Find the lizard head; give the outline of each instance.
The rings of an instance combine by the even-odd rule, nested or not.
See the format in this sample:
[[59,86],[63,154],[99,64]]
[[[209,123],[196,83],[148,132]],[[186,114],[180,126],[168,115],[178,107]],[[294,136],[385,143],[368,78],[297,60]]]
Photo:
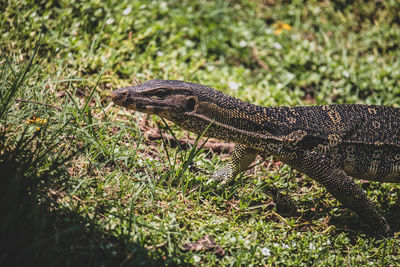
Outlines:
[[195,95],[195,91],[192,87],[193,84],[180,81],[151,80],[138,86],[132,86],[119,89],[112,92],[111,95],[114,103],[123,107],[141,112],[158,115],[167,119],[195,111],[198,105],[198,99]]

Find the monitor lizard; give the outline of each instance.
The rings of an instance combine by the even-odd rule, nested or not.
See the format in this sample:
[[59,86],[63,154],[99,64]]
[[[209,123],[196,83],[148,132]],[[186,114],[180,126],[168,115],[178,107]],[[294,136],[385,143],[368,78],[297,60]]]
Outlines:
[[141,112],[158,115],[175,123],[181,127],[194,133],[201,134],[207,129],[205,136],[236,142],[236,145],[228,164],[215,172],[213,177],[222,181],[232,180],[241,170],[245,170],[255,158],[258,153],[263,152],[287,164],[321,184],[341,203],[352,210],[368,223],[373,231],[385,236],[390,236],[392,232],[386,220],[378,211],[373,202],[368,199],[366,194],[351,177],[382,182],[400,183],[400,108],[374,105],[355,104],[289,107],[285,106],[273,107],[266,107],[250,104],[204,85],[174,80],[151,80],[140,85],[122,88],[111,93],[113,101],[118,105]]

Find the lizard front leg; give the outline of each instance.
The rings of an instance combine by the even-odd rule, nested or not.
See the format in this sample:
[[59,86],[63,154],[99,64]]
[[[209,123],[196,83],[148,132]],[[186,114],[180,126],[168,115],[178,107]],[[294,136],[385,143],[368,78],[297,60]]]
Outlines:
[[235,177],[242,171],[248,168],[253,161],[257,157],[258,151],[245,145],[236,144],[229,160],[227,164],[214,172],[211,176],[212,179],[220,182],[220,187],[234,180]]
[[[233,152],[227,164],[214,172],[211,177],[214,181],[218,181],[220,182],[219,186],[222,187],[232,181],[242,171],[246,170],[254,160],[259,152],[252,148],[240,144],[236,144]],[[293,200],[286,194],[282,193],[279,189],[272,185],[270,185],[264,188],[264,192],[273,198],[276,205],[277,210],[289,214],[295,214],[297,211],[297,206]]]
[[356,184],[352,178],[348,176],[345,172],[337,167],[331,160],[320,154],[314,151],[297,151],[291,154],[291,159],[287,161],[291,166],[325,186],[328,191],[341,203],[348,208],[352,210],[364,220],[369,223],[371,228],[376,232],[385,236],[390,236],[392,233],[389,225],[386,220],[377,210],[373,202],[368,199],[366,193]]

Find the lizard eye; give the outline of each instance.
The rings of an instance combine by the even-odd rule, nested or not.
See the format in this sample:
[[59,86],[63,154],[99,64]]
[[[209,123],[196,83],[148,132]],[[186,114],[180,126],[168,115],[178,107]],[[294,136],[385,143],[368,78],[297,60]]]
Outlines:
[[154,97],[158,99],[165,99],[168,95],[169,94],[168,91],[164,90],[157,90],[159,91],[155,92]]

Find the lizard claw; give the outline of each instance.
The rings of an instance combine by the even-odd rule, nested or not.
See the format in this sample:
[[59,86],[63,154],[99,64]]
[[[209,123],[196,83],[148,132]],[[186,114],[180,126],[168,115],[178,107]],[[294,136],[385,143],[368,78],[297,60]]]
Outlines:
[[223,188],[230,183],[233,179],[233,175],[231,167],[230,168],[229,164],[218,169],[214,172],[212,173],[208,182],[206,183],[216,185],[219,189]]

